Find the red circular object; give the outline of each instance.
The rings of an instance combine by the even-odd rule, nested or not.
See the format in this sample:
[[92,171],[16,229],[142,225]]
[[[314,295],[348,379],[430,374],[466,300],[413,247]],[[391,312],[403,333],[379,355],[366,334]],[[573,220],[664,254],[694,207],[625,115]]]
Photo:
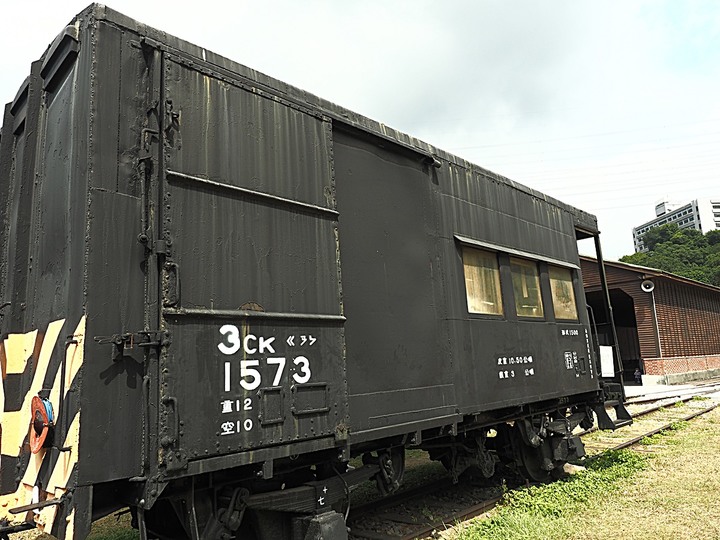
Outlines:
[[31,418],[30,441],[30,448],[33,454],[37,454],[44,445],[51,425],[45,406],[42,400],[39,396],[34,396],[31,405]]

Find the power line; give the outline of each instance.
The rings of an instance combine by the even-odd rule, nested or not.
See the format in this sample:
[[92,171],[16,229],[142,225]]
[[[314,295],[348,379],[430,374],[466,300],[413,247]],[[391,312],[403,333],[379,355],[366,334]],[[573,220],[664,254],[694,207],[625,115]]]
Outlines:
[[[628,146],[628,142],[623,142],[606,145],[596,145],[577,148],[570,148],[566,147],[552,148],[536,152],[529,152],[494,155],[484,155],[482,160],[490,160],[500,158],[511,158],[514,164],[518,164],[515,158],[520,157],[533,156],[537,155],[541,156],[552,153],[572,153],[582,150],[595,150],[618,147],[619,146]],[[715,139],[697,143],[674,145],[655,146],[648,148],[635,148],[628,150],[613,153],[613,157],[619,155],[648,153],[674,149],[696,147],[710,145],[720,145],[720,139]],[[554,158],[550,160],[540,160],[544,162],[565,161],[574,159],[578,159],[578,155],[574,154],[563,158]],[[709,135],[720,134],[720,131],[702,135],[702,136]],[[539,160],[531,160],[523,163],[535,163]],[[646,141],[641,144],[646,144]]]
[[551,139],[543,139],[528,141],[518,141],[509,143],[505,143],[486,145],[478,145],[462,147],[457,147],[447,148],[451,151],[474,149],[514,146],[552,142],[557,142],[571,140],[618,135],[630,133],[634,133],[652,130],[665,129],[686,125],[693,125],[699,123],[704,123],[710,120],[700,122],[692,122],[675,124],[668,126],[660,126],[605,132],[591,134],[577,135],[566,137]]
[[[659,175],[665,174],[680,175],[694,172],[711,171],[717,171],[720,180],[720,157],[716,158],[683,165],[660,166],[652,168],[632,169],[615,171],[607,170],[613,166],[601,166],[589,167],[572,171],[567,171],[555,172],[549,171],[542,175],[534,175],[531,173],[523,176],[523,181],[548,181],[552,183],[561,183],[565,180],[570,180],[574,179],[579,181],[584,177],[591,176],[595,177],[600,176],[606,176],[612,178],[617,178],[617,182],[627,182],[626,177],[632,177],[639,173],[657,172]],[[600,174],[597,171],[608,171]]]

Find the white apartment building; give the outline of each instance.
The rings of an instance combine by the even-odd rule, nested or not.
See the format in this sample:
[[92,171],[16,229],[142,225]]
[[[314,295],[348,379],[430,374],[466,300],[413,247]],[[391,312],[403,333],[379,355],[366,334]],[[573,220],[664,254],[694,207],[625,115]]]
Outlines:
[[633,239],[635,252],[648,251],[642,240],[643,235],[651,228],[674,222],[681,228],[693,228],[704,233],[714,229],[720,229],[720,198],[711,199],[707,198],[694,200],[684,205],[664,200],[656,204],[656,218],[637,227],[633,228]]

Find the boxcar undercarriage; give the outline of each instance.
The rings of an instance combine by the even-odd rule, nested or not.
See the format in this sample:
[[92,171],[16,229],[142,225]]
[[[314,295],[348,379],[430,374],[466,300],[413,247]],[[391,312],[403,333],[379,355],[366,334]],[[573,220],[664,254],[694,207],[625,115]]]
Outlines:
[[[456,483],[464,473],[491,479],[499,465],[509,466],[532,481],[544,482],[563,476],[563,466],[584,456],[584,450],[575,428],[589,429],[594,423],[594,414],[588,406],[598,396],[583,396],[578,405],[549,406],[538,407],[531,416],[521,416],[529,412],[526,407],[467,417],[461,423],[407,434],[401,437],[369,443],[358,449],[362,464],[354,468],[337,453],[311,454],[274,460],[272,472],[256,465],[178,480],[165,486],[170,495],[166,497],[160,492],[152,510],[138,512],[138,507],[133,506],[138,493],[126,492],[124,504],[118,492],[113,492],[114,506],[102,509],[102,515],[127,505],[133,509],[133,525],[139,529],[143,538],[205,540],[228,538],[346,538],[344,519],[347,515],[350,492],[363,483],[373,481],[382,495],[393,493],[402,485],[406,449],[426,449],[431,459],[441,462]],[[498,423],[498,417],[510,419]]]

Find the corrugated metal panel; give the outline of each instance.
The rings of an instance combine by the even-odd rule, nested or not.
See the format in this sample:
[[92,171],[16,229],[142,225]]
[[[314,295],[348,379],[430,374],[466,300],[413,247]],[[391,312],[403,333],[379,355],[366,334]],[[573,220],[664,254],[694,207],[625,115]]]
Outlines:
[[577,246],[572,215],[536,196],[499,181],[489,174],[479,174],[472,170],[450,165],[440,176],[441,186],[447,195],[442,202],[442,212],[453,225],[454,234],[481,242],[513,248],[531,254],[535,254],[565,262],[574,263],[577,257]]
[[717,354],[720,350],[720,293],[672,282],[662,279],[656,279],[655,295],[660,328],[663,357]]
[[[166,52],[164,73],[165,109],[172,122],[163,130],[165,177],[162,224],[172,243],[165,262],[164,315],[174,343],[168,351],[162,376],[168,394],[166,415],[184,420],[182,439],[176,444],[182,458],[169,451],[164,455],[169,467],[181,468],[176,459],[200,460],[212,455],[234,453],[301,439],[324,439],[317,447],[331,448],[347,427],[343,320],[338,253],[338,225],[332,173],[330,121],[253,89],[234,79],[224,78]],[[168,421],[168,433],[177,429]]]
[[[666,357],[717,354],[720,350],[720,293],[700,285],[694,285],[685,281],[676,281],[663,276],[654,276],[655,291],[652,295],[641,291],[640,284],[646,276],[642,271],[606,265],[608,284],[611,289],[620,289],[634,300],[638,329],[638,336],[643,358],[656,357]],[[600,285],[598,272],[594,261],[583,259],[581,262],[584,286],[589,291],[598,289]],[[654,324],[652,300],[654,294],[655,299],[662,353],[657,348],[657,331]]]

